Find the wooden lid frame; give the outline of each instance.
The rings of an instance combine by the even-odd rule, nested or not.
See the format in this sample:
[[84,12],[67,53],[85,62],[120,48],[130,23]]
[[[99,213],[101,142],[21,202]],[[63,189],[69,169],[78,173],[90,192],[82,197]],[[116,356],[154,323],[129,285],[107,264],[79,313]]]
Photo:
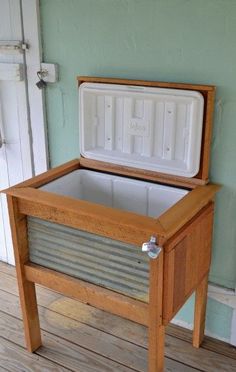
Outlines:
[[190,188],[194,188],[198,185],[206,185],[209,181],[210,145],[211,143],[212,127],[215,92],[215,86],[209,85],[201,85],[181,83],[175,83],[151,81],[110,78],[79,76],[77,78],[79,87],[84,82],[95,83],[116,84],[153,87],[189,90],[193,90],[201,93],[204,99],[204,107],[203,124],[200,166],[198,174],[194,178],[189,178],[181,176],[170,175],[157,172],[123,166],[118,165],[106,162],[99,161],[82,157],[81,160],[81,165],[86,168],[99,170],[105,172],[113,173],[157,182]]

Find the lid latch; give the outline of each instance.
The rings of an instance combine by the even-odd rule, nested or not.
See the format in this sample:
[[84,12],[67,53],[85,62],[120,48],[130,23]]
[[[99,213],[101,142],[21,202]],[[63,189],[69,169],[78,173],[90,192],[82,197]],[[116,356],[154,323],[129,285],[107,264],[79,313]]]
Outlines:
[[156,244],[156,238],[155,236],[151,236],[150,241],[142,244],[142,252],[147,252],[148,256],[152,259],[156,259],[159,255],[162,249],[161,247]]

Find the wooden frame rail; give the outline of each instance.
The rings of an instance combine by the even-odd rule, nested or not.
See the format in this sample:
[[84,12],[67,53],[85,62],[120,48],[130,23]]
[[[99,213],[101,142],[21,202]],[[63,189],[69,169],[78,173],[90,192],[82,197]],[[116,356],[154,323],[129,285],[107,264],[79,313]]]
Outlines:
[[213,199],[220,186],[215,184],[210,184],[203,186],[198,186],[190,192],[178,202],[164,213],[158,218],[149,217],[81,200],[44,191],[37,188],[49,182],[80,168],[80,161],[76,159],[43,174],[7,190],[5,192],[18,200],[18,208],[20,213],[48,220],[97,234],[140,246],[146,240],[148,241],[153,234],[157,236],[159,245],[162,245],[188,222],[205,206]]
[[19,212],[22,214],[40,218],[86,231],[139,246],[143,243],[144,239],[149,240],[151,235],[154,233],[163,240],[164,232],[162,227],[156,219],[104,206],[81,200],[71,198],[28,187],[29,188],[18,188],[11,190],[10,195],[17,198]]
[[25,275],[26,279],[30,282],[39,284],[56,291],[62,294],[79,300],[82,302],[114,314],[128,319],[143,325],[148,325],[148,304],[141,301],[135,300],[124,295],[122,295],[112,291],[72,277],[41,266],[30,263],[26,263],[24,266]]

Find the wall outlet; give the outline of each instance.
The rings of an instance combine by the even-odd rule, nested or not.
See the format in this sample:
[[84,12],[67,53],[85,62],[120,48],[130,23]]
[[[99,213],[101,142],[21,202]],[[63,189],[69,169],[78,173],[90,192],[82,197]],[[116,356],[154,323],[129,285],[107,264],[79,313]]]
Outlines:
[[46,83],[54,83],[58,82],[59,78],[59,73],[58,75],[59,69],[59,68],[58,64],[48,63],[41,63],[41,75],[43,79]]

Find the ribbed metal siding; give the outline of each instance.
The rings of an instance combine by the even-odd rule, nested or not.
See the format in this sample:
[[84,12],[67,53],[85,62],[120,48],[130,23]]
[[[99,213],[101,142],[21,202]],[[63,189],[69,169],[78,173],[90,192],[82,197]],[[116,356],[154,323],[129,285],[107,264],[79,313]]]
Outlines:
[[30,261],[43,266],[84,280],[113,290],[144,301],[148,301],[148,291],[149,269],[147,256],[141,252],[141,248],[103,237],[76,229],[35,218],[28,217],[28,233],[30,257]]

